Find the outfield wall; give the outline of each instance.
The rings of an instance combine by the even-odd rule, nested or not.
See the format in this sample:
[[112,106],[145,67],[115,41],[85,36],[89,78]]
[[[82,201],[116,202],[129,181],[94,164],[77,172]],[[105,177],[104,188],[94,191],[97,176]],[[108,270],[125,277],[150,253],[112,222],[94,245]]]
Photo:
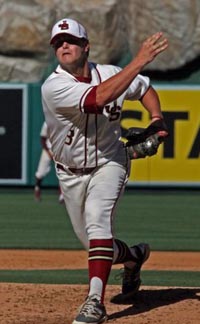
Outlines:
[[[196,86],[174,86],[167,85],[165,86],[155,85],[160,97],[163,113],[170,132],[170,135],[165,142],[161,146],[157,155],[153,157],[133,161],[128,186],[163,186],[200,187],[200,165],[199,161],[200,153],[200,87]],[[1,113],[0,134],[1,153],[0,166],[0,185],[25,185],[32,186],[34,183],[34,176],[41,150],[40,141],[40,131],[43,121],[43,114],[41,105],[40,84],[12,84],[0,84]],[[123,108],[121,124],[123,137],[128,128],[133,126],[140,127],[146,127],[150,122],[148,114],[142,107],[140,102],[125,101]],[[54,170],[53,163],[51,173],[44,180],[44,186],[53,186],[57,185],[57,181]]]

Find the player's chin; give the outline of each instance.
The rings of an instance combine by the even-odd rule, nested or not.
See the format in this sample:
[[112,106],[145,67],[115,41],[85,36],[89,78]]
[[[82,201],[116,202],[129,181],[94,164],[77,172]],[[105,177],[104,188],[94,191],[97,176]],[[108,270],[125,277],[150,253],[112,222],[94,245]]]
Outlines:
[[62,60],[65,61],[70,61],[71,60],[70,55],[69,53],[63,53],[61,57]]

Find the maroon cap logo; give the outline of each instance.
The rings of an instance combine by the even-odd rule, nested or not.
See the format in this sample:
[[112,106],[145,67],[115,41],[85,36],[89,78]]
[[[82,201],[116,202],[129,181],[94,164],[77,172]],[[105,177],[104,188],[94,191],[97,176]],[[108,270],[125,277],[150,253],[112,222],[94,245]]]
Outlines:
[[64,20],[63,23],[58,25],[58,28],[59,26],[61,30],[64,30],[69,29],[69,26],[66,20]]

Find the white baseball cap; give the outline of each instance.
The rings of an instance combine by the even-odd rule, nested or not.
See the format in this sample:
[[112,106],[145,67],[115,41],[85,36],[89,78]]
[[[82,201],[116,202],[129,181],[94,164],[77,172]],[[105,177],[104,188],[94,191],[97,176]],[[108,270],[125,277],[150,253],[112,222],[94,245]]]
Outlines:
[[60,20],[53,26],[51,36],[50,44],[52,44],[57,36],[62,34],[66,34],[71,35],[78,38],[83,38],[88,40],[87,32],[85,28],[79,23],[73,19],[65,18],[61,20]]

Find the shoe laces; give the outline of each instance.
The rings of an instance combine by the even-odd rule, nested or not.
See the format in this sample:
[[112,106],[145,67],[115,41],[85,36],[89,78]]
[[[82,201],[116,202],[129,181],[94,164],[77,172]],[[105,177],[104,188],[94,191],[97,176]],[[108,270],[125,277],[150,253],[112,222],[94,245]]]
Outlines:
[[88,315],[95,316],[100,314],[101,313],[99,307],[98,309],[98,305],[100,305],[100,303],[98,299],[93,296],[91,297],[89,296],[83,305],[80,311],[81,316],[82,315],[86,315],[86,316]]
[[138,280],[139,278],[140,272],[137,266],[136,266],[132,269],[130,269],[126,267],[120,269],[120,273],[119,273],[115,276],[116,280],[122,279],[124,284],[130,284],[134,281]]
[[133,269],[125,268],[124,270],[123,277],[123,281],[128,284],[130,284],[134,281],[136,280],[137,272],[134,270],[136,270],[135,268]]

